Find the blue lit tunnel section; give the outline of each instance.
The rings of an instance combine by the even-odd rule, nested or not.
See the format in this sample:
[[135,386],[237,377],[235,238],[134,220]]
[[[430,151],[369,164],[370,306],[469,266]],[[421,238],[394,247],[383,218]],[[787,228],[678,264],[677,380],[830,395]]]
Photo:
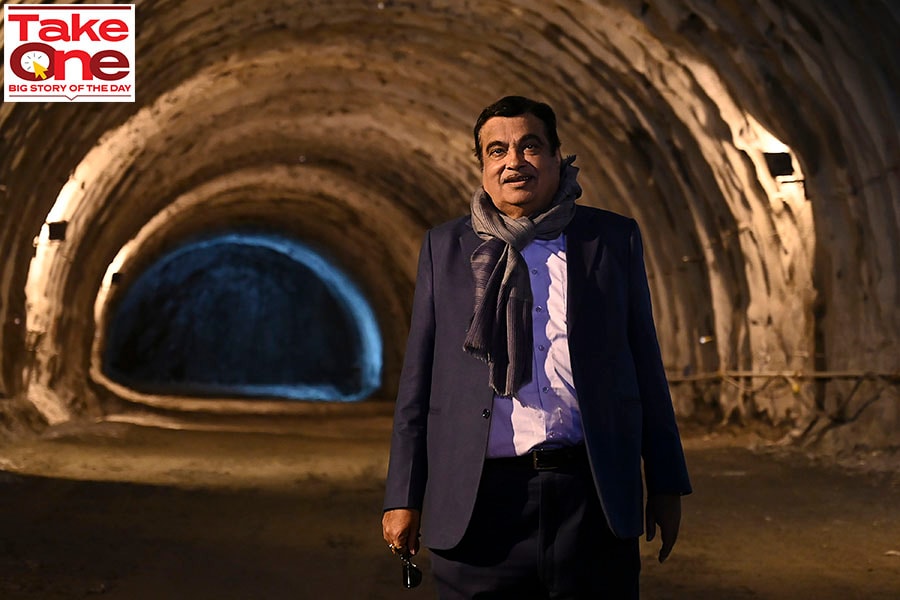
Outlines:
[[368,397],[381,385],[382,345],[378,324],[367,301],[349,278],[319,253],[295,240],[273,235],[231,233],[185,244],[165,255],[137,277],[112,309],[103,356],[103,372],[112,380],[141,393],[195,397],[352,401]]

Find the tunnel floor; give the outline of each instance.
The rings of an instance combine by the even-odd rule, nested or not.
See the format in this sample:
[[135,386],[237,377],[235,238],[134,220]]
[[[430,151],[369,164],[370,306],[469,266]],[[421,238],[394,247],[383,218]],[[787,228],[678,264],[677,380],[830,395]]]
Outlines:
[[[374,599],[435,597],[429,576],[415,592],[400,587],[400,565],[380,540],[380,506],[390,427],[389,410],[361,408],[277,420],[277,425],[229,420],[194,424],[190,431],[112,422],[55,428],[38,440],[5,443],[0,449],[0,593],[3,599],[295,599],[299,598]],[[684,440],[696,492],[685,500],[681,536],[671,559],[661,566],[652,559],[658,543],[643,543],[643,599],[709,598],[714,599],[897,599],[900,593],[900,475],[816,464],[799,453],[773,447],[751,432],[708,433],[688,425]],[[427,569],[427,551],[417,561]]]

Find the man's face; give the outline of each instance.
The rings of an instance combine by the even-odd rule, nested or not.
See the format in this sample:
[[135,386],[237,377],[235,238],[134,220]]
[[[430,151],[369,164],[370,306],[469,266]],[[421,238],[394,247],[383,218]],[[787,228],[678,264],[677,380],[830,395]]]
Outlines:
[[485,122],[480,132],[483,164],[482,185],[498,209],[514,219],[538,213],[550,204],[559,185],[561,160],[559,149],[551,150],[542,121],[530,113],[513,117],[492,117]]

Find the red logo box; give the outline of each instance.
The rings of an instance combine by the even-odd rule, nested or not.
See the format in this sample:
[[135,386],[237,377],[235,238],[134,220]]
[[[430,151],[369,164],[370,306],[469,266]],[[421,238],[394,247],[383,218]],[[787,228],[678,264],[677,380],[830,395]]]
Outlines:
[[4,5],[4,102],[135,102],[135,5],[35,5]]

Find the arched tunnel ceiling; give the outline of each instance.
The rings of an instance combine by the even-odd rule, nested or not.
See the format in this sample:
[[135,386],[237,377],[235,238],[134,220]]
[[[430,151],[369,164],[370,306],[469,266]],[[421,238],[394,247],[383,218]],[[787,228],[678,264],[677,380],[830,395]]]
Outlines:
[[[888,435],[900,427],[895,379],[852,379],[853,372],[894,373],[898,370],[898,199],[900,195],[897,82],[900,7],[890,0],[861,3],[763,0],[740,2],[677,1],[433,2],[179,2],[138,1],[136,104],[3,104],[0,109],[0,317],[2,324],[0,394],[34,405],[49,422],[104,410],[90,374],[97,294],[111,263],[127,243],[131,251],[124,273],[139,272],[168,249],[196,235],[243,225],[296,236],[320,248],[353,277],[371,301],[386,340],[383,397],[390,397],[402,357],[418,243],[425,228],[465,212],[479,173],[471,151],[471,125],[483,105],[514,92],[548,101],[558,112],[563,151],[577,154],[587,203],[635,216],[642,226],[662,348],[682,414],[703,403],[715,404],[724,417],[761,415],[807,427],[855,411],[861,396],[877,396],[861,425],[844,427],[850,437]],[[791,150],[794,178],[772,178],[762,155],[780,142]],[[32,241],[51,220],[70,221],[65,242]],[[847,379],[781,378],[785,372],[846,372]],[[738,375],[750,371],[771,374],[761,380]]]

